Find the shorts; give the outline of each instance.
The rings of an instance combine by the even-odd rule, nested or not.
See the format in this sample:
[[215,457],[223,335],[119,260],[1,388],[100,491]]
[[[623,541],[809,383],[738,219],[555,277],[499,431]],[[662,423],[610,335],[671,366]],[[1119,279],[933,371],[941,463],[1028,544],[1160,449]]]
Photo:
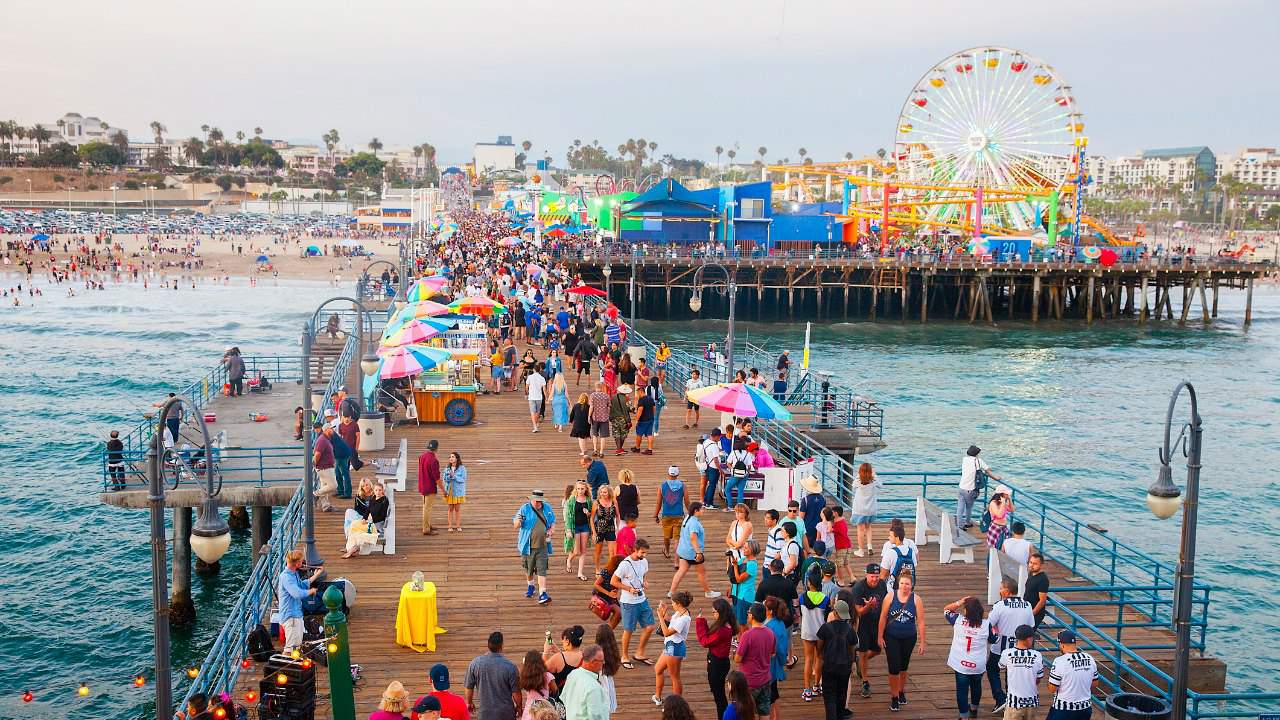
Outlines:
[[530,553],[522,556],[522,566],[526,573],[526,578],[535,576],[546,577],[548,569],[548,554],[544,546],[540,548],[532,548]]
[[612,527],[602,532],[596,532],[596,538],[597,542],[616,541],[616,530]]
[[859,652],[867,652],[878,653],[882,651],[878,640],[878,621],[874,620],[864,623],[859,623],[857,628],[858,648]]
[[704,564],[706,560],[704,553],[701,558],[703,559],[699,560],[695,557],[693,558],[689,558],[682,556],[684,555],[677,554],[678,558],[688,563],[689,565],[694,566]]
[[285,633],[284,650],[290,650],[301,647],[304,640],[304,635],[305,629],[303,617],[299,616],[284,620],[280,623]]
[[700,408],[700,406],[692,401],[689,401],[685,404],[687,405],[687,409],[692,410],[696,410]]
[[855,525],[866,524],[873,524],[877,515],[873,514],[867,515],[852,515],[850,522]]
[[917,641],[917,637],[903,638],[898,638],[891,636],[885,636],[885,653],[887,661],[889,674],[898,674],[908,670],[912,652]]
[[653,435],[653,420],[641,421],[636,424],[636,433],[637,437],[649,437]]
[[836,567],[849,567],[852,563],[853,554],[851,548],[846,548],[844,549],[835,549],[833,555],[833,560]]
[[661,526],[664,540],[669,540],[678,538],[683,520],[683,516],[677,516],[673,517],[663,516],[661,519]]
[[606,438],[610,436],[610,425],[608,421],[591,421],[591,436],[598,438]]
[[746,626],[748,623],[748,613],[753,601],[751,600],[735,597],[733,599],[735,615],[740,626]]
[[500,367],[491,367],[491,379],[500,379],[504,377],[504,372],[503,368],[499,366]]
[[647,600],[643,600],[637,603],[621,603],[622,624],[624,631],[633,632],[638,629],[654,626],[655,621],[653,612]]
[[772,690],[773,682],[757,688],[754,688],[750,690],[756,709],[758,716],[766,716],[770,714],[772,703]]
[[687,656],[687,643],[683,642],[678,642],[664,641],[663,652],[670,657],[682,659]]

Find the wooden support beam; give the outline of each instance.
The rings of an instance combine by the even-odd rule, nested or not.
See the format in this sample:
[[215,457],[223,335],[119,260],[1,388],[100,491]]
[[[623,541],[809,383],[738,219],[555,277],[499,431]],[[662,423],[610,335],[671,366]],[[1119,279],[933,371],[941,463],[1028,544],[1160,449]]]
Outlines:
[[921,285],[922,289],[920,303],[920,323],[927,323],[929,296],[929,283],[930,275],[927,271],[921,274]]
[[1252,317],[1252,303],[1254,283],[1254,279],[1250,276],[1246,281],[1246,305],[1243,324],[1245,328],[1251,325]]
[[1034,324],[1038,323],[1042,289],[1042,275],[1038,273],[1033,278],[1031,310],[1031,322]]
[[1211,314],[1214,319],[1218,316],[1219,286],[1219,280],[1215,275],[1212,279],[1212,307]]
[[1148,277],[1145,273],[1141,278],[1141,304],[1139,317],[1140,322],[1147,322],[1149,312],[1148,299]]
[[1205,286],[1205,279],[1203,275],[1197,278],[1196,283],[1199,295],[1202,313],[1202,323],[1209,324],[1211,320],[1210,311],[1207,300]]
[[980,283],[981,301],[983,304],[985,318],[988,324],[994,325],[991,294],[991,290],[988,286],[985,275],[981,277]]
[[1086,305],[1086,321],[1091,324],[1093,322],[1095,295],[1096,279],[1095,275],[1091,274],[1088,277],[1088,283]]
[[876,322],[878,299],[878,286],[873,284],[871,287],[871,291],[870,314],[869,318],[872,322]]
[[1184,279],[1181,286],[1182,292],[1182,302],[1179,321],[1179,324],[1185,324],[1188,318],[1190,307],[1190,298],[1191,294],[1190,287]]
[[980,307],[979,306],[980,301],[978,291],[979,282],[977,278],[972,278],[969,284],[969,312],[968,321],[971,325],[975,320]]
[[1012,276],[1009,278],[1007,304],[1007,318],[1012,320],[1014,316],[1015,297],[1016,287],[1016,278]]

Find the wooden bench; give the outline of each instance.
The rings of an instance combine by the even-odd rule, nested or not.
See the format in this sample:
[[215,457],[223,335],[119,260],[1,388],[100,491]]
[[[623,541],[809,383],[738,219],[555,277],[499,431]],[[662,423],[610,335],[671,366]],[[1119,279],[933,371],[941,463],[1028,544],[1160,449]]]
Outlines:
[[915,544],[920,547],[927,545],[930,537],[939,543],[939,561],[943,564],[948,564],[957,558],[969,563],[975,563],[973,549],[984,541],[964,533],[957,533],[951,515],[939,505],[922,497],[917,497],[915,521]]
[[988,555],[988,568],[987,599],[988,605],[1000,601],[1000,585],[1004,578],[1017,580],[1018,595],[1023,597],[1029,572],[1027,565],[1021,563],[998,549],[990,548]]

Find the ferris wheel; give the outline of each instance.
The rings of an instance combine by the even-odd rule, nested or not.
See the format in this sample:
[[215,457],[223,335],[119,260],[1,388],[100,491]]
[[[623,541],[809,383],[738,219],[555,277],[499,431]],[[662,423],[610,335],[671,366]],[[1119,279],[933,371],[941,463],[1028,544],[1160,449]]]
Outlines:
[[[932,186],[928,188],[902,188],[898,199],[911,204],[920,218],[943,223],[964,221],[974,197],[973,189],[1033,191],[1059,188],[1073,173],[1073,164],[1084,123],[1071,89],[1050,64],[1020,51],[1001,47],[978,47],[959,52],[939,62],[918,81],[904,103],[898,119],[893,157],[901,183]],[[1026,230],[1041,224],[1037,210],[1032,204],[1007,193],[982,207],[982,224],[993,229]]]

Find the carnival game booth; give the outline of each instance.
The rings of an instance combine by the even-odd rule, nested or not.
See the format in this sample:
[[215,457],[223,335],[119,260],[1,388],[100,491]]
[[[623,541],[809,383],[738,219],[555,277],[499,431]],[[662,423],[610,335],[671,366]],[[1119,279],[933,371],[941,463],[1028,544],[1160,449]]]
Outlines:
[[477,415],[476,399],[481,387],[475,374],[478,359],[485,350],[487,335],[487,324],[475,316],[448,315],[436,319],[457,323],[454,327],[421,343],[428,347],[448,354],[448,359],[414,377],[411,388],[413,397],[412,419],[417,422],[444,423],[456,426],[469,425]]

